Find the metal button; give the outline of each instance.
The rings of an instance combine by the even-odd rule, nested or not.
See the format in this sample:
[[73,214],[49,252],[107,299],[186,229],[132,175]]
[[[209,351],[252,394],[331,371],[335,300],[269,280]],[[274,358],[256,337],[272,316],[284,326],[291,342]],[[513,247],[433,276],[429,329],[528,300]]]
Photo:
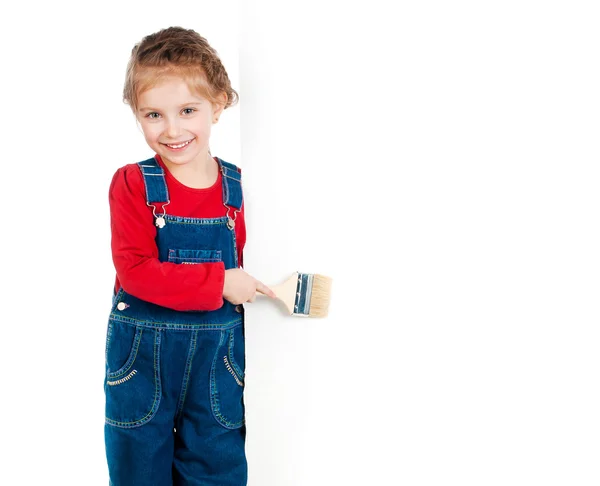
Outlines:
[[127,308],[127,304],[126,304],[123,302],[119,302],[117,306],[117,309],[121,311],[125,310]]
[[241,313],[242,313],[243,307],[241,305],[237,305],[235,308],[236,312]]

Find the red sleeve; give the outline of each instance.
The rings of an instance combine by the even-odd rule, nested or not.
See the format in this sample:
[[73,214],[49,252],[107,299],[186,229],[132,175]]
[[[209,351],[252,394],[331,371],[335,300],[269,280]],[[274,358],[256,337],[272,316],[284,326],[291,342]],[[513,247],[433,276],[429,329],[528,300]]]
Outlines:
[[158,261],[158,249],[155,242],[156,230],[151,209],[147,206],[144,185],[141,173],[136,165],[132,164],[121,168],[114,174],[109,191],[109,199],[111,222],[111,244],[113,260],[119,281],[125,291],[143,300],[180,311],[193,310],[215,310],[223,305],[223,290],[225,271],[224,262],[189,265]]

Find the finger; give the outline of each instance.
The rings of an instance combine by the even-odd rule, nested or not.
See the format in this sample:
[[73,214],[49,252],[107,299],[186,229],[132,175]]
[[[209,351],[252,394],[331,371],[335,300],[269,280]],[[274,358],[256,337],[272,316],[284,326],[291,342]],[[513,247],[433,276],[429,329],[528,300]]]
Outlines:
[[251,303],[255,301],[256,295],[257,294],[253,294],[248,300],[249,301],[246,301]]
[[268,296],[272,298],[276,298],[276,294],[268,287],[266,285],[259,281],[257,281],[256,290],[256,291]]

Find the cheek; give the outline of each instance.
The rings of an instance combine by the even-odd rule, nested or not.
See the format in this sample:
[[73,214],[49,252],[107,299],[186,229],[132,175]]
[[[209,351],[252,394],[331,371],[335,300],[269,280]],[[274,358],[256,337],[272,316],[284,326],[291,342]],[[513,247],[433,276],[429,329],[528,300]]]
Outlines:
[[209,136],[211,132],[212,126],[212,118],[206,118],[208,119],[204,119],[200,127],[198,128],[198,132],[203,134],[205,136]]
[[151,141],[155,141],[159,138],[161,131],[159,124],[146,125],[142,124],[142,129],[145,139],[150,142]]
[[212,125],[212,116],[209,112],[198,113],[200,114],[191,119],[187,120],[187,125],[190,130],[196,131],[200,133],[204,133],[210,130],[210,128]]

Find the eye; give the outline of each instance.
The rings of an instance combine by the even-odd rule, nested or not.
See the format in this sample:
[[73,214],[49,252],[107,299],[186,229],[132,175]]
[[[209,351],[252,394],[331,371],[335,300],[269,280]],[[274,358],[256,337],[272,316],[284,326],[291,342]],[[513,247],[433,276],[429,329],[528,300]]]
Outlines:
[[[151,112],[146,115],[146,118],[155,119],[159,116],[161,116],[157,113],[155,112]],[[157,116],[154,116],[155,115]]]
[[196,109],[192,108],[184,108],[186,109],[182,110],[183,113],[188,115],[193,113],[193,112],[197,111]]

